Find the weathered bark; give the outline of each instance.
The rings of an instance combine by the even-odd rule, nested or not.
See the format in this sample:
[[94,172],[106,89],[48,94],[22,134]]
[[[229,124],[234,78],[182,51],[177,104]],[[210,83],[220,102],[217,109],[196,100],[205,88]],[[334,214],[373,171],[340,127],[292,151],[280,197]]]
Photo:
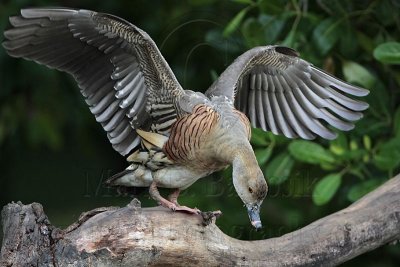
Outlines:
[[347,208],[317,221],[301,229],[277,238],[257,241],[241,241],[230,237],[221,232],[214,223],[204,227],[200,216],[173,212],[159,207],[142,209],[135,201],[123,208],[98,209],[85,215],[75,224],[63,231],[57,229],[50,224],[40,204],[23,205],[19,203],[11,203],[3,208],[2,217],[4,236],[0,262],[1,266],[154,266],[189,266],[193,265],[206,266],[231,266],[238,265],[261,266],[334,266],[380,246],[400,239],[400,174]]

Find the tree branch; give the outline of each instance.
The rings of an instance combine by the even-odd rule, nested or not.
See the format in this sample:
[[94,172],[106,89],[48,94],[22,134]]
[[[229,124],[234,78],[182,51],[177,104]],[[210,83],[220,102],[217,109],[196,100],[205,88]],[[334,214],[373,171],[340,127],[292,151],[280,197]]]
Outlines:
[[161,207],[140,209],[140,204],[134,200],[128,206],[121,208],[101,208],[85,214],[79,221],[63,231],[57,229],[50,224],[40,204],[23,205],[19,203],[11,203],[3,208],[2,217],[4,235],[0,262],[1,266],[81,266],[127,266],[160,265],[188,266],[192,265],[211,266],[257,265],[262,266],[334,266],[380,246],[400,239],[400,174],[347,208],[319,220],[301,229],[277,238],[257,241],[241,241],[230,237],[221,232],[214,223],[204,227],[200,216],[172,212]]

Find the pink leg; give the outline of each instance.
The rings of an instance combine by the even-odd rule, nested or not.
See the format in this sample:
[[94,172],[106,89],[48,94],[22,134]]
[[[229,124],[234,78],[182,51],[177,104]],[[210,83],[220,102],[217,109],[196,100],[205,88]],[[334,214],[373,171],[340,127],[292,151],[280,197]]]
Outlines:
[[[172,196],[172,201],[167,200],[161,196],[157,188],[157,186],[156,182],[154,182],[150,185],[149,192],[152,198],[156,201],[162,206],[170,209],[174,211],[179,211],[191,213],[195,214],[199,214],[201,210],[195,209],[197,208],[193,209],[185,206],[180,206],[177,202],[177,198],[179,194],[179,190],[177,193],[176,191],[171,194]],[[171,200],[171,196],[170,199]]]
[[176,206],[175,204],[167,200],[161,196],[157,188],[157,186],[155,182],[154,182],[150,185],[149,190],[150,196],[162,206],[170,209],[175,210]]
[[178,198],[180,193],[180,189],[175,189],[168,197],[169,201],[173,203],[177,206],[180,206],[178,202],[177,201]]

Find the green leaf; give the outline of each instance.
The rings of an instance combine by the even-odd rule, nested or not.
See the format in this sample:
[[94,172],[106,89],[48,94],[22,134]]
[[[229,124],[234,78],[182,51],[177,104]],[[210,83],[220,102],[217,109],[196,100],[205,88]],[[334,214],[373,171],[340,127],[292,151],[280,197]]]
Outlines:
[[259,130],[265,134],[270,141],[277,145],[284,145],[289,143],[290,141],[290,139],[289,139],[283,135],[276,135],[271,132],[265,132],[262,130],[257,128],[255,129]]
[[295,39],[296,41],[295,34],[296,36],[296,32],[293,28],[288,34],[284,40],[282,41],[282,45],[284,46],[293,47],[294,45]]
[[324,11],[328,12],[331,16],[335,15],[336,16],[340,15],[341,16],[347,16],[347,13],[349,9],[349,6],[351,6],[351,1],[341,1],[323,0],[319,0],[318,2],[319,6],[323,8]]
[[334,163],[335,159],[331,153],[320,145],[309,141],[301,140],[297,140],[290,143],[288,148],[292,156],[298,160],[304,162],[313,164],[330,163]]
[[259,3],[258,4],[262,13],[275,15],[279,15],[283,13],[285,6],[285,5],[287,1],[285,0],[261,0],[257,2]]
[[330,151],[334,154],[339,156],[344,154],[348,149],[348,145],[346,135],[342,132],[338,132],[338,134],[337,138],[331,141],[330,144]]
[[251,144],[258,146],[264,146],[264,147],[269,144],[269,143],[266,138],[267,138],[267,133],[262,130],[258,128],[254,128],[252,129],[251,140]]
[[313,191],[312,197],[313,201],[316,205],[323,205],[329,202],[337,191],[341,183],[342,179],[342,177],[340,173],[333,173],[335,174],[330,174],[322,178],[316,185]]
[[400,43],[398,42],[388,42],[379,45],[374,49],[373,54],[374,58],[383,63],[396,64],[400,64]]
[[340,47],[340,51],[346,58],[350,58],[355,57],[353,56],[357,54],[358,42],[354,42],[354,36],[356,36],[356,33],[348,20],[343,26],[343,31],[340,37],[340,41],[339,43]]
[[280,184],[287,180],[292,169],[295,161],[294,160],[287,152],[283,152],[274,158],[268,165],[265,170],[266,177],[270,184],[271,184],[275,185]]
[[262,165],[266,163],[270,157],[272,153],[273,149],[274,146],[272,144],[265,148],[255,149],[254,152],[259,165]]
[[354,202],[373,190],[383,183],[379,180],[377,179],[373,179],[371,180],[367,180],[352,186],[347,195],[348,200],[351,200],[349,201]]
[[259,16],[258,20],[261,24],[262,26],[262,30],[265,41],[264,46],[266,42],[267,43],[271,44],[276,42],[278,37],[282,32],[283,27],[284,27],[287,20],[287,18],[291,16],[286,13],[285,14],[278,16],[271,16],[263,14]]
[[258,21],[254,18],[250,18],[244,21],[242,28],[242,32],[245,40],[248,47],[252,47],[261,45],[265,42],[264,37],[259,33],[263,31],[263,25]]
[[356,166],[358,167],[353,167],[348,170],[348,174],[349,173],[361,179],[364,179],[365,177],[365,176],[362,171],[360,167],[361,166]]
[[[353,131],[353,133],[357,133],[358,135],[367,134],[371,136],[372,140],[375,140],[375,138],[379,138],[383,133],[387,133],[389,129],[388,127],[388,123],[389,122],[380,120],[375,117],[369,116],[371,117],[368,117],[364,118],[357,123],[357,127]],[[371,102],[365,101],[369,104]]]
[[371,54],[375,47],[374,41],[369,36],[364,33],[360,31],[357,31],[356,34],[358,46],[359,45],[364,51]]
[[[370,88],[370,94],[365,97],[365,101],[370,104],[369,110],[376,119],[378,119],[378,123],[385,123],[387,127],[390,122],[392,115],[393,111],[391,110],[389,105],[391,98],[390,93],[386,85],[381,81],[377,79],[373,87]],[[377,123],[374,125],[370,125],[367,127],[375,127]]]
[[358,150],[359,146],[358,148],[358,144],[357,141],[353,140],[351,140],[350,143],[350,150],[355,151],[353,150]]
[[336,165],[328,163],[321,163],[320,166],[323,170],[332,171],[336,169],[337,167]]
[[383,170],[392,170],[400,165],[400,139],[398,138],[393,138],[387,142],[382,145],[381,146],[378,151],[373,160],[374,164],[379,168]]
[[351,83],[356,83],[366,88],[372,88],[376,81],[376,79],[366,68],[355,62],[351,61],[345,61],[343,65],[343,73],[346,80]]
[[368,135],[364,135],[363,137],[363,141],[365,149],[367,150],[371,150],[372,145],[371,143],[371,139]]
[[332,17],[324,20],[316,27],[313,33],[313,41],[316,45],[321,55],[326,55],[331,49],[335,45],[342,33],[341,28],[341,21]]
[[398,17],[398,2],[396,1],[379,1],[379,4],[374,7],[374,19],[376,19],[378,24],[385,28],[389,27],[392,23],[396,25]]
[[228,23],[223,32],[223,36],[226,37],[230,36],[234,31],[238,28],[242,21],[249,9],[248,8],[244,8]]
[[338,155],[338,158],[342,160],[360,160],[363,156],[368,155],[368,152],[366,150],[362,149],[357,149],[353,150],[349,150],[347,151],[343,154],[342,155]]

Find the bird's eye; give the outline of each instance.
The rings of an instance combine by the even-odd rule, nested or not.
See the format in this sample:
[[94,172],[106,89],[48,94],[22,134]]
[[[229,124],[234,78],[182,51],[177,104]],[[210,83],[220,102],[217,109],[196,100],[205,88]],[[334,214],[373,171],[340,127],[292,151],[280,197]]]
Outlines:
[[253,191],[251,187],[248,188],[248,189],[250,193],[253,193]]

